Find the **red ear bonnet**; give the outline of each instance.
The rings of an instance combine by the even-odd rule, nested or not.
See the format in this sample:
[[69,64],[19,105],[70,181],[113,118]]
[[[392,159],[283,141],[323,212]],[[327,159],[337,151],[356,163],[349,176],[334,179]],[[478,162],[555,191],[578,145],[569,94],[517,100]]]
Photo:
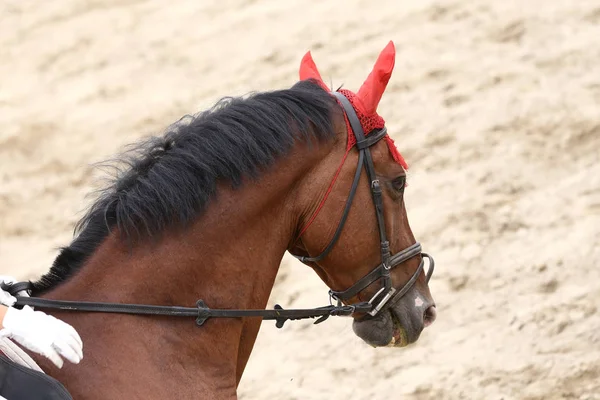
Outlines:
[[392,73],[395,63],[395,47],[391,40],[380,54],[375,64],[373,69],[359,90],[357,96],[365,107],[364,111],[366,115],[372,115],[376,113],[376,109],[385,90]]
[[[352,104],[356,112],[365,133],[367,135],[375,129],[380,129],[385,126],[385,122],[382,117],[377,114],[377,108],[391,76],[395,63],[395,46],[391,40],[380,54],[372,70],[356,94],[346,89],[339,90]],[[325,90],[330,91],[323,81],[310,52],[306,53],[301,62],[299,74],[300,80],[313,79]],[[393,159],[407,169],[408,167],[405,161],[398,151],[392,139],[386,134],[385,139]],[[348,140],[348,150],[354,146],[356,139],[354,135],[350,135],[351,128],[346,118],[347,129],[349,133]]]
[[309,50],[302,59],[299,72],[300,80],[315,79],[319,85],[327,91],[331,90],[325,85],[322,79],[320,74],[312,57]]

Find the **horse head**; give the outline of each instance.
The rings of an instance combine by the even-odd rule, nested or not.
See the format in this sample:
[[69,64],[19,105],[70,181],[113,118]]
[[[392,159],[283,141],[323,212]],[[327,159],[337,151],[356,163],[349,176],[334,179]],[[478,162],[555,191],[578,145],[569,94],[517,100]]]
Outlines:
[[[334,299],[346,303],[369,302],[373,308],[371,312],[361,315],[357,312],[353,325],[356,334],[372,346],[404,346],[417,340],[423,328],[431,324],[436,316],[436,308],[427,284],[431,275],[432,269],[425,273],[423,256],[411,230],[405,208],[406,170],[408,166],[387,133],[384,120],[376,111],[392,73],[395,61],[395,46],[390,42],[380,54],[370,74],[356,93],[346,89],[333,92],[344,119],[341,130],[341,148],[331,153],[309,178],[309,182],[329,182],[328,188],[318,184],[306,188],[307,217],[291,250],[302,261],[312,267],[332,290],[331,294]],[[309,51],[300,63],[300,80],[312,80],[328,91]]]

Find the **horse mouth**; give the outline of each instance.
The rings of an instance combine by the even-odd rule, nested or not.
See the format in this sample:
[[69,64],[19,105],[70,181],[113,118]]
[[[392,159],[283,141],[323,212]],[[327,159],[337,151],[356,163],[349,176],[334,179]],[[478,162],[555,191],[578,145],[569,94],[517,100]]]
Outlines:
[[410,343],[406,330],[402,326],[399,320],[393,311],[390,310],[393,326],[392,337],[390,343],[385,347],[407,347]]
[[359,320],[353,321],[353,329],[355,333],[368,344],[374,347],[405,347],[414,342],[418,339],[420,332],[413,332],[414,329],[402,322],[400,317],[391,309],[390,309],[374,317],[369,317]]

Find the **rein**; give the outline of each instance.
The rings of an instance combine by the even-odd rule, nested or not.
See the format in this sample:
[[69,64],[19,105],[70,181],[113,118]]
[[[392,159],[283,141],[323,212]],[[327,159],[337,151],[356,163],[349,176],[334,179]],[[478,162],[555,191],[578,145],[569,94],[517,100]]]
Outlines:
[[356,312],[367,312],[371,309],[371,305],[367,303],[359,303],[351,305],[339,306],[332,305],[310,309],[284,309],[276,303],[273,310],[247,309],[243,310],[237,309],[212,309],[206,306],[203,300],[198,300],[195,307],[169,306],[98,302],[54,300],[23,296],[16,296],[16,293],[34,288],[31,282],[20,282],[12,284],[1,283],[1,288],[17,298],[15,305],[57,309],[65,311],[79,311],[144,315],[180,317],[195,317],[197,326],[202,326],[208,318],[228,318],[261,317],[265,320],[276,320],[276,328],[282,328],[286,320],[299,320],[319,317],[313,324],[321,323],[331,316],[349,316]]

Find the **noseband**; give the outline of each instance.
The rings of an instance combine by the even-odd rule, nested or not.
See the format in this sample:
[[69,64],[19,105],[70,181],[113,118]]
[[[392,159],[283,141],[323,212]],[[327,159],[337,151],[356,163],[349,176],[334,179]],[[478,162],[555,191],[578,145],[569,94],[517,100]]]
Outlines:
[[[416,271],[401,289],[397,290],[392,286],[390,269],[420,254],[429,259],[429,269],[425,277],[428,283],[434,270],[434,260],[427,254],[421,252],[421,245],[416,243],[391,256],[389,241],[386,236],[383,208],[382,189],[376,175],[369,148],[386,136],[386,127],[366,137],[354,109],[348,99],[342,93],[332,92],[342,105],[357,140],[356,145],[359,151],[359,160],[349,196],[346,203],[342,218],[331,241],[320,255],[313,257],[294,256],[304,263],[320,261],[329,253],[339,238],[344,225],[347,219],[352,202],[356,193],[363,165],[369,179],[379,230],[382,262],[370,272],[345,291],[329,291],[330,297],[336,300],[338,304],[309,309],[284,309],[276,304],[273,310],[231,309],[214,309],[207,307],[203,300],[198,300],[195,307],[170,306],[58,300],[24,296],[18,294],[21,290],[31,291],[33,287],[30,281],[11,284],[1,283],[0,287],[15,296],[17,307],[28,305],[33,307],[57,309],[68,311],[75,311],[145,315],[159,315],[175,317],[194,317],[198,326],[202,326],[208,318],[242,318],[257,317],[266,320],[275,320],[277,328],[282,328],[286,320],[297,320],[309,318],[318,318],[314,324],[322,322],[332,316],[350,316],[356,313],[367,313],[373,316],[405,295],[415,283],[424,268],[423,257]],[[361,302],[343,306],[342,302],[349,300],[378,280],[382,280],[382,286],[368,302]]]
[[[314,257],[301,256],[293,255],[303,263],[317,262],[323,259],[330,252],[340,236],[348,216],[355,195],[357,190],[363,166],[366,171],[375,208],[379,232],[381,255],[381,263],[370,272],[346,290],[340,291],[329,290],[330,297],[337,300],[339,307],[343,301],[350,300],[376,281],[381,280],[383,285],[368,302],[372,308],[368,313],[372,316],[376,315],[388,304],[392,304],[406,294],[415,283],[424,268],[423,256],[429,259],[429,268],[425,278],[428,284],[434,270],[434,261],[432,257],[422,252],[420,243],[416,243],[391,256],[389,240],[387,240],[383,210],[382,188],[376,175],[371,153],[369,148],[379,142],[387,133],[387,129],[384,127],[366,137],[355,110],[349,100],[341,92],[332,92],[342,106],[356,138],[356,146],[359,152],[359,159],[350,192],[339,224],[331,240],[322,253]],[[422,255],[419,266],[412,276],[401,289],[397,290],[392,286],[390,273],[391,269],[419,254]]]

